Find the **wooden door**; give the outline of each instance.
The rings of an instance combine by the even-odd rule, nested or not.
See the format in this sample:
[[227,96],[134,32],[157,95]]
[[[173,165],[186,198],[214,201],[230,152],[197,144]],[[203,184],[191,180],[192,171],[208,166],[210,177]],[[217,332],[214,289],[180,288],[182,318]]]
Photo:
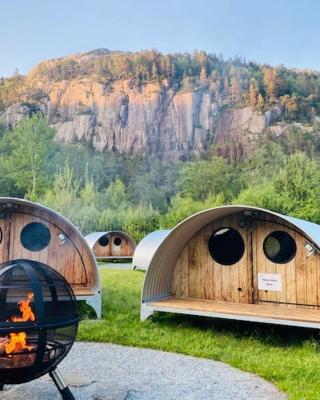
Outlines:
[[[183,298],[193,298],[236,303],[252,303],[252,268],[251,245],[251,229],[240,227],[241,219],[239,215],[234,215],[221,218],[209,224],[196,233],[189,241],[181,253],[175,267],[172,284],[171,291],[172,296]],[[234,253],[236,244],[232,237],[239,235],[243,242],[243,253],[232,263],[229,258],[225,262],[213,248],[210,255],[209,243],[211,238],[221,231],[222,234],[231,229],[235,231],[231,238],[221,244],[224,250],[222,255],[227,256]]]
[[253,275],[253,302],[259,304],[268,304],[272,306],[295,307],[300,306],[317,307],[318,302],[317,285],[317,255],[308,256],[305,246],[306,240],[304,236],[290,228],[276,223],[260,221],[254,221],[252,229]]
[[112,255],[115,256],[119,256],[117,257],[124,255],[122,251],[123,245],[123,238],[119,236],[114,236],[112,240]]

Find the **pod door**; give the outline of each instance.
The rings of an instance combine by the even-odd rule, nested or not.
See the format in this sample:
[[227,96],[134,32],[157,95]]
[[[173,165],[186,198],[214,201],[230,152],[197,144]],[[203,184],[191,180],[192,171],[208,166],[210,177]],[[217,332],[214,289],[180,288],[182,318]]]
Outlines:
[[252,249],[253,271],[253,303],[260,304],[288,307],[307,306],[317,307],[318,303],[317,282],[317,255],[309,254],[306,248],[306,240],[303,235],[285,226],[275,223],[259,221],[254,221],[252,228]]
[[122,246],[123,248],[123,238],[119,236],[115,236],[113,239],[112,244],[112,254],[119,257],[125,254],[123,254]]
[[171,297],[211,300],[218,302],[241,303],[252,303],[252,267],[251,244],[251,229],[240,227],[241,215],[237,214],[221,218],[210,223],[195,234],[188,242],[182,251],[178,259],[174,270],[171,291]]

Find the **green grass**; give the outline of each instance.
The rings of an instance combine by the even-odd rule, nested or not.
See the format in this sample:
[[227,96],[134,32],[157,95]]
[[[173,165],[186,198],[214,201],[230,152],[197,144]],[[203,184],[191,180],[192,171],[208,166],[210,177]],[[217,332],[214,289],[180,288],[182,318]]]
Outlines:
[[288,394],[289,399],[300,400],[320,399],[320,347],[318,333],[314,331],[273,326],[244,323],[168,314],[157,314],[145,322],[139,322],[140,293],[144,274],[138,271],[112,270],[103,269],[101,273],[101,277],[103,289],[103,320],[85,320],[81,322],[77,340],[115,343],[132,346],[145,347],[186,354],[222,361],[242,370],[255,373],[272,382]]

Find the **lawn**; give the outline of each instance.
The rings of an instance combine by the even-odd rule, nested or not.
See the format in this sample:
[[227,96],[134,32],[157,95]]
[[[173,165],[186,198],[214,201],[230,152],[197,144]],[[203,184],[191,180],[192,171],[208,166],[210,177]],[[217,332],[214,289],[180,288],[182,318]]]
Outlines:
[[314,331],[291,328],[283,328],[269,325],[232,322],[195,317],[161,314],[156,315],[145,322],[139,322],[140,295],[144,274],[138,271],[100,269],[103,292],[103,318],[99,320],[85,320],[81,322],[77,340],[115,343],[132,346],[145,347],[186,354],[222,361],[242,370],[255,373],[272,382],[288,394],[289,399],[302,400],[320,399],[320,346],[318,333]]

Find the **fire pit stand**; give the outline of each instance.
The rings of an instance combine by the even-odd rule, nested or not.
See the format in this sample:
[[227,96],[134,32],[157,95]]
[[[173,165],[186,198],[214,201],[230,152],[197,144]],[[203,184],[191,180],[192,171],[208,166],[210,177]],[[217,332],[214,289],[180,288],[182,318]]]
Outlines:
[[65,384],[60,374],[56,368],[72,347],[76,336],[79,319],[79,314],[74,294],[70,286],[62,276],[50,267],[39,262],[27,260],[15,260],[0,266],[0,390],[4,384],[18,384],[30,381],[48,373],[56,385],[64,400],[75,400],[70,390]]
[[55,384],[61,395],[63,399],[64,400],[75,400],[73,394],[63,380],[62,376],[61,375],[57,368],[49,372],[49,374]]

